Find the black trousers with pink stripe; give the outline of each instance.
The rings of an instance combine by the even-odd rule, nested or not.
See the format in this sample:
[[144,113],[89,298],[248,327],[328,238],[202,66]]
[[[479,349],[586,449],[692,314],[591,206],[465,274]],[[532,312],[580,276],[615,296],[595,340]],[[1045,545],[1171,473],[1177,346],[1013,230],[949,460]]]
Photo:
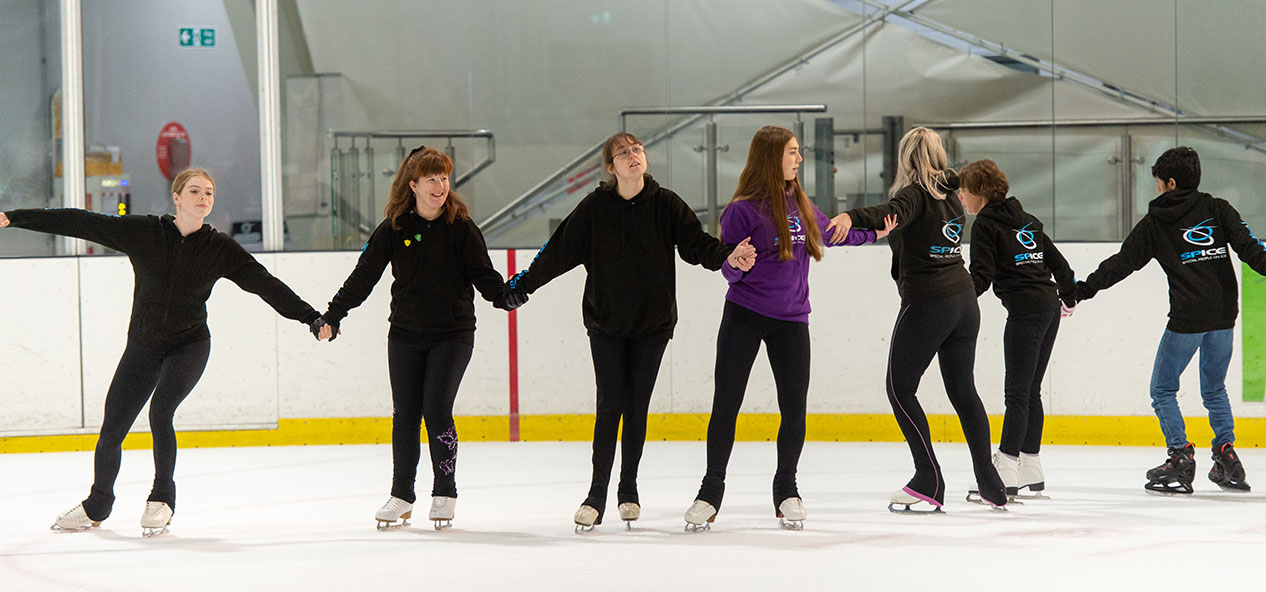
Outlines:
[[991,461],[988,418],[974,385],[974,358],[980,320],[978,304],[973,292],[965,291],[943,298],[903,305],[893,332],[886,381],[888,396],[896,419],[910,448],[915,468],[915,475],[906,486],[924,497],[944,503],[946,483],[932,446],[927,418],[916,396],[921,378],[936,356],[946,391],[958,416],[971,454],[977,487],[984,498],[998,505],[1005,503],[1004,487]]

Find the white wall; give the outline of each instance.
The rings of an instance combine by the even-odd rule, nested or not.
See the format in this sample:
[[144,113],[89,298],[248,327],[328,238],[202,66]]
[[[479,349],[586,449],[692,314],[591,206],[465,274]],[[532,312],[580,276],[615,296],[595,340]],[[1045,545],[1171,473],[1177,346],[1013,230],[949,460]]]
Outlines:
[[[277,317],[265,304],[226,281],[219,283],[208,305],[214,346],[206,375],[176,416],[183,428],[268,425],[280,418],[390,416],[391,409],[385,361],[389,275],[383,280],[368,301],[343,321],[343,335],[333,343],[315,343],[302,325]],[[10,287],[0,292],[0,310],[8,311],[0,337],[4,387],[0,391],[0,434],[93,432],[99,425],[104,392],[124,344],[132,276],[124,257],[0,259],[0,275]],[[1164,276],[1154,264],[1082,306],[1062,327],[1044,391],[1048,415],[1151,415],[1147,387],[1156,344],[1166,322],[1167,303]],[[888,276],[889,252],[885,247],[833,248],[811,273],[813,361],[809,408],[812,413],[888,413],[883,381],[889,336],[900,302]],[[520,408],[522,414],[592,413],[594,397],[592,368],[579,310],[584,271],[578,269],[541,288],[518,313]],[[660,374],[651,412],[705,413],[710,409],[715,340],[726,283],[717,274],[679,263],[678,294],[681,320]],[[507,316],[479,299],[476,351],[457,401],[457,415],[494,415],[508,413]],[[268,254],[259,260],[321,310],[353,267],[357,252]],[[978,346],[977,384],[989,412],[1002,413],[1002,336],[1005,314],[995,297],[981,297],[982,329]],[[775,412],[772,376],[763,353],[757,360],[743,411]],[[1066,244],[1061,249],[1082,276],[1118,247],[1114,244]],[[1241,356],[1237,350],[1228,375],[1228,389],[1237,416],[1266,417],[1266,404],[1241,402]],[[921,400],[929,413],[952,413],[934,365],[922,382]],[[1185,376],[1180,402],[1190,415],[1202,415],[1194,363]],[[504,273],[507,253],[494,250],[493,261]],[[532,251],[517,251],[517,262],[531,261]]]

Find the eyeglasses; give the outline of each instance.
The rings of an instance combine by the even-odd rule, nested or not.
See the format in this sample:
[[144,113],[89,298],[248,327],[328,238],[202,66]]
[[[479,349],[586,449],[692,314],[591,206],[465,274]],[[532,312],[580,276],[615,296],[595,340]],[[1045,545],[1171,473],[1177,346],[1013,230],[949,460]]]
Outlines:
[[625,148],[613,154],[614,158],[621,159],[626,159],[633,155],[643,155],[645,151],[643,146],[637,145]]

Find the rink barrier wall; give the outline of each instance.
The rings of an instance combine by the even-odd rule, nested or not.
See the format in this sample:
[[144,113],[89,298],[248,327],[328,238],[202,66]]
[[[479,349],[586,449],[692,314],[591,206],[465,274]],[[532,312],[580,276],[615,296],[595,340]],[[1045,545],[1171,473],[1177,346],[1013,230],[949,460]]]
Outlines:
[[[178,431],[179,448],[191,448],[314,445],[386,444],[391,443],[391,417],[373,418],[317,418],[280,420],[276,429],[197,431]],[[1165,446],[1156,417],[1046,416],[1044,445]],[[592,414],[521,416],[517,440],[511,438],[509,416],[454,417],[459,437],[462,442],[493,441],[591,441],[595,419]],[[851,414],[810,414],[806,419],[808,441],[900,442],[904,439],[891,415]],[[0,453],[30,453],[87,451],[95,449],[97,434],[0,437]],[[704,441],[709,416],[705,414],[651,414],[648,418],[647,441]],[[777,414],[740,414],[735,435],[738,441],[775,441],[780,421]],[[1236,420],[1237,446],[1243,448],[1260,447],[1266,440],[1266,419],[1250,418]],[[930,434],[934,442],[965,442],[955,415],[929,414]],[[1188,438],[1202,450],[1213,436],[1206,417],[1187,417]],[[123,449],[152,449],[151,434],[136,432],[127,436]],[[993,443],[1000,440],[1002,416],[989,417]],[[426,441],[425,427],[419,436]]]
[[[192,446],[319,444],[386,441],[387,428],[379,424],[392,410],[385,358],[390,274],[385,274],[371,296],[342,322],[342,336],[333,343],[316,343],[303,325],[280,317],[257,297],[226,281],[218,283],[207,305],[213,348],[205,374],[176,415],[176,428]],[[132,292],[132,271],[125,256],[0,259],[0,276],[10,280],[0,292],[0,309],[13,311],[0,334],[0,438],[5,450],[88,449],[101,424],[105,394],[125,343]],[[589,345],[580,312],[585,273],[578,268],[542,286],[525,306],[507,315],[476,297],[478,327],[474,353],[453,409],[466,439],[514,440],[516,421],[523,440],[588,440],[592,429],[595,389]],[[1167,285],[1158,265],[1150,265],[1080,307],[1074,317],[1063,321],[1041,394],[1046,414],[1057,442],[1154,445],[1159,439],[1147,391],[1156,345],[1165,326]],[[889,335],[900,304],[889,274],[891,254],[883,245],[831,249],[810,271],[812,364],[808,402],[810,439],[898,441],[884,384]],[[652,439],[698,440],[711,409],[716,335],[727,285],[718,273],[677,262],[678,325],[663,360],[650,406]],[[356,263],[356,252],[257,253],[257,259],[308,301],[321,308]],[[997,418],[1004,412],[1002,335],[1007,315],[992,293],[980,297],[981,327],[976,353],[976,385],[987,413]],[[743,403],[743,426],[757,426],[749,439],[772,438],[778,404],[768,360],[763,352],[757,355]],[[1244,393],[1243,326],[1237,326],[1237,344],[1226,380],[1233,412],[1240,425],[1241,446],[1261,445],[1260,431],[1246,430],[1266,414],[1259,392]],[[919,401],[935,425],[955,421],[935,363],[920,381]],[[1072,243],[1060,246],[1070,263],[1083,274],[1116,251],[1119,245]],[[1196,426],[1204,426],[1196,363],[1185,371],[1178,401]],[[492,251],[492,261],[503,274],[533,257],[536,251]],[[1244,316],[1264,305],[1245,292]],[[132,430],[139,434],[149,431],[144,411]],[[1251,287],[1260,287],[1264,280],[1253,273]]]

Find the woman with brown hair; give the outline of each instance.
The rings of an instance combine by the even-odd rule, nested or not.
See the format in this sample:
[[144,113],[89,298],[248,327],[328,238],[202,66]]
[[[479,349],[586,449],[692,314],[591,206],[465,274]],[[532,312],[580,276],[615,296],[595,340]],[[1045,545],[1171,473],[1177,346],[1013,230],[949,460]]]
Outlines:
[[[730,283],[716,345],[714,400],[707,435],[707,470],[695,500],[685,514],[686,530],[707,529],[721,507],[727,465],[734,443],[736,422],[754,360],[763,341],[773,373],[781,418],[777,441],[778,460],[773,482],[773,505],[781,523],[788,528],[801,529],[806,513],[796,483],[797,466],[804,442],[810,359],[808,276],[811,258],[820,261],[825,247],[821,230],[829,221],[802,190],[797,174],[802,158],[798,141],[789,129],[768,125],[754,134],[736,192],[721,217],[722,237],[747,236],[755,248],[757,263],[749,270],[724,269],[723,274]],[[888,234],[897,221],[891,217],[880,231],[858,230],[834,244],[855,245],[870,243]]]
[[110,516],[115,499],[113,486],[119,472],[123,440],[148,400],[156,476],[140,522],[145,536],[164,533],[174,513],[176,493],[174,477],[177,443],[173,423],[174,413],[202,376],[211,350],[206,305],[215,282],[226,277],[244,290],[258,295],[282,316],[306,324],[316,335],[319,314],[230,237],[203,223],[215,203],[215,186],[210,173],[201,169],[187,169],[174,178],[171,191],[177,214],[112,216],[76,209],[26,209],[0,213],[0,229],[7,226],[85,239],[126,254],[135,272],[134,298],[126,345],[106,395],[103,422],[94,455],[94,483],[86,500],[57,517],[52,529],[62,531],[90,530]]
[[335,340],[340,322],[350,310],[364,303],[390,262],[394,280],[392,284],[387,353],[393,404],[392,426],[393,480],[389,500],[374,514],[380,528],[407,525],[416,499],[414,485],[420,454],[419,430],[425,417],[433,475],[432,504],[428,516],[438,529],[452,523],[457,495],[455,474],[458,439],[452,415],[456,395],[473,350],[475,326],[474,289],[500,309],[511,310],[525,302],[526,296],[507,298],[503,276],[493,268],[482,233],[471,219],[461,196],[449,189],[452,160],[441,151],[419,147],[402,162],[392,186],[384,220],[371,235],[353,271],[329,304],[319,338]]
[[572,268],[583,264],[587,272],[582,309],[585,327],[588,331],[597,387],[597,414],[594,430],[591,489],[573,518],[578,532],[602,523],[621,420],[624,426],[621,441],[622,466],[617,494],[620,517],[628,524],[640,517],[640,502],[636,483],[638,466],[644,446],[648,408],[662,357],[677,321],[675,294],[675,249],[684,261],[710,269],[749,269],[755,253],[746,240],[736,245],[725,245],[704,231],[692,209],[674,192],[659,185],[647,172],[647,157],[643,144],[630,133],[613,134],[604,145],[602,158],[608,177],[565,218],[531,264],[508,282],[513,294],[529,294]]

